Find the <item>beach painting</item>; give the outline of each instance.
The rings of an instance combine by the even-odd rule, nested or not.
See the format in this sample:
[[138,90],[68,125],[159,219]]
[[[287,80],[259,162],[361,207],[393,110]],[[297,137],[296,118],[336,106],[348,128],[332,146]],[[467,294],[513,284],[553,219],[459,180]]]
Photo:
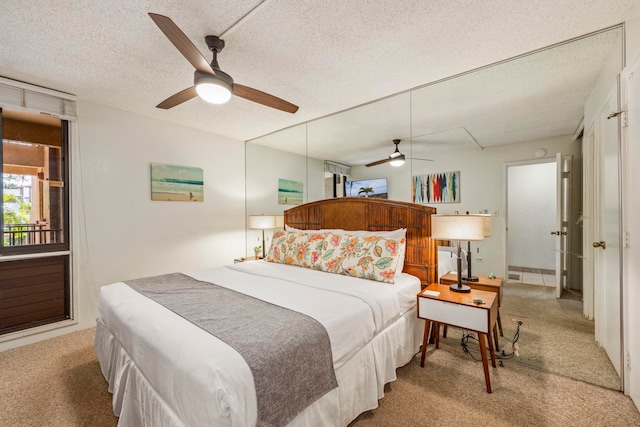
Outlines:
[[203,169],[199,168],[153,163],[151,165],[151,200],[156,201],[190,201],[201,202],[204,200],[203,191]]
[[303,183],[284,179],[278,179],[278,204],[293,205],[299,205],[303,203]]

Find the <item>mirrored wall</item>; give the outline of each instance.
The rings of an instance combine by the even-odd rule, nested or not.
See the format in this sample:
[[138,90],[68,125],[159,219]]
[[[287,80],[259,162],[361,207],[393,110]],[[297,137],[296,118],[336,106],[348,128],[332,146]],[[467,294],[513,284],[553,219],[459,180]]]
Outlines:
[[[493,236],[477,245],[477,249],[486,259],[486,264],[476,266],[475,273],[486,274],[504,263],[503,167],[506,162],[531,160],[543,151],[551,159],[558,152],[580,158],[580,125],[584,116],[589,114],[588,97],[605,75],[607,81],[615,81],[615,75],[622,69],[623,33],[619,26],[554,46],[424,85],[418,88],[286,129],[246,142],[246,214],[278,215],[291,207],[292,200],[283,201],[278,188],[292,182],[300,185],[302,203],[326,198],[324,160],[351,166],[349,179],[387,178],[388,198],[395,200],[414,202],[413,182],[415,176],[464,168],[461,178],[461,199],[459,203],[433,205],[441,212],[464,211],[487,211],[493,215]],[[517,362],[595,383],[576,370],[565,369],[558,356],[545,356],[537,350],[534,357],[521,357]],[[388,163],[367,167],[367,164],[386,158],[395,150],[393,139],[401,139],[398,148],[407,158],[403,166],[393,167]],[[521,352],[525,354],[541,342],[532,331],[522,331]],[[247,255],[253,255],[252,248],[261,242],[261,230],[247,230]],[[502,343],[507,343],[512,332],[508,318],[503,318],[506,331]]]
[[[412,201],[412,177],[449,167],[451,156],[472,158],[480,152],[502,146],[572,134],[577,131],[584,113],[587,98],[604,66],[612,55],[622,57],[622,28],[614,27],[574,40],[424,85],[424,86],[251,140],[246,142],[247,213],[282,213],[289,205],[277,203],[278,179],[302,182],[304,202],[325,198],[323,161],[327,160],[351,166],[351,179],[387,178],[389,199]],[[370,167],[364,165],[386,158],[395,151],[394,139],[401,139],[397,149],[408,159],[402,167],[393,167],[387,164]],[[471,197],[474,192],[470,191],[458,206],[441,207],[446,211],[475,209],[480,203]],[[550,157],[555,153],[552,149],[547,151]]]

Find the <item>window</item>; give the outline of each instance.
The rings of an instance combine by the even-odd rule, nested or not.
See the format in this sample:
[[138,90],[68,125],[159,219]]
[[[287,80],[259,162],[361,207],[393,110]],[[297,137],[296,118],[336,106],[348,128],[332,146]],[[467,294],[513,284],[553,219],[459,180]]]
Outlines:
[[2,197],[2,216],[0,220],[2,235],[0,242],[0,335],[61,321],[71,318],[69,230],[69,208],[68,123],[64,120],[45,115],[12,110],[3,107],[0,111],[0,129],[2,137],[0,148],[0,158],[2,166],[0,193]]
[[65,250],[69,250],[68,213],[69,204],[67,152],[68,148],[66,121],[48,116],[3,109],[0,112],[1,117],[2,143],[0,154],[2,161],[2,207],[3,215],[1,221],[3,236],[0,242],[0,254],[5,255],[11,254],[34,253]]
[[67,320],[73,318],[71,302],[71,267],[69,203],[69,121],[76,121],[76,99],[73,95],[0,77],[0,162],[2,169],[0,176],[0,199],[2,203],[0,250],[0,335]]

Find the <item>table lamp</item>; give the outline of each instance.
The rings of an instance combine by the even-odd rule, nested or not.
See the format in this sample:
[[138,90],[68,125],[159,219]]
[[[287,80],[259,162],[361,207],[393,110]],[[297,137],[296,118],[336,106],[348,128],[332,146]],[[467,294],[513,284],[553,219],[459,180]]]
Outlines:
[[[467,258],[467,277],[462,277],[462,280],[471,282],[475,282],[480,281],[478,277],[472,275],[472,264],[471,241],[468,241]],[[482,217],[484,221],[484,237],[488,237],[491,236],[492,230],[492,219],[491,215],[487,214],[471,214],[473,215]],[[466,215],[469,215],[468,211]]]
[[284,215],[266,215],[262,214],[260,215],[250,215],[249,218],[248,225],[249,229],[258,229],[262,230],[262,258],[265,258],[266,254],[265,241],[265,236],[264,231],[267,229],[283,228],[284,224]]
[[457,283],[450,286],[451,291],[464,293],[470,291],[470,287],[462,284],[461,262],[462,264],[460,241],[478,241],[484,239],[484,217],[476,215],[438,214],[431,216],[431,237],[437,239],[457,241]]

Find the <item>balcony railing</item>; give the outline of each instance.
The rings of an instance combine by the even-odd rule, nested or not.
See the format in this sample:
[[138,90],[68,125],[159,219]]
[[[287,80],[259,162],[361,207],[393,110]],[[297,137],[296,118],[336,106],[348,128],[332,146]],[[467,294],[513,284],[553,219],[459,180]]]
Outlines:
[[4,246],[14,246],[35,245],[42,244],[61,243],[62,229],[54,229],[48,228],[48,224],[3,224],[3,234]]

